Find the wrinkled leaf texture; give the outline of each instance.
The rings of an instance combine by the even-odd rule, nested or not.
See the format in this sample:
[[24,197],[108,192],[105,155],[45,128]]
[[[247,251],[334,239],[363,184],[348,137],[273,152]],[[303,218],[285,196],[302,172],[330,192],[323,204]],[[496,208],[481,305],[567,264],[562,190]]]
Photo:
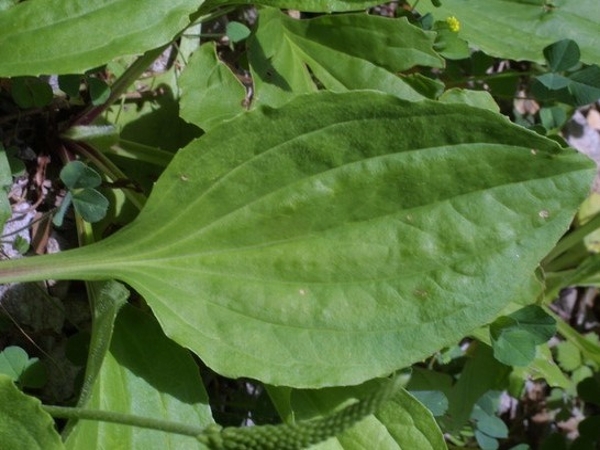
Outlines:
[[36,0],[20,3],[0,14],[0,76],[80,73],[105,63],[119,56],[141,53],[168,43],[189,24],[189,16],[201,6],[203,0],[98,0],[93,2],[86,0]]
[[355,384],[412,364],[493,319],[530,280],[535,267],[567,229],[575,210],[586,195],[595,171],[593,163],[571,150],[561,149],[556,143],[510,123],[505,117],[466,105],[426,102],[411,103],[377,92],[356,92],[341,94],[321,93],[299,97],[280,109],[262,108],[215,128],[180,151],[158,181],[144,210],[132,224],[99,243],[77,250],[2,264],[2,279],[61,278],[116,278],[130,284],[144,296],[168,336],[198,354],[211,368],[229,377],[251,377],[275,385],[302,387]]
[[[456,16],[461,24],[460,36],[465,39],[472,45],[495,57],[532,61],[544,63],[543,50],[546,46],[562,39],[569,38],[575,41],[581,49],[581,61],[588,63],[600,64],[600,46],[598,46],[598,23],[600,23],[600,9],[597,0],[553,0],[548,2],[533,0],[443,0],[441,7],[437,8],[428,1],[421,1],[417,8],[421,13],[431,12],[437,19],[442,20],[449,16]],[[554,6],[544,7],[545,2]]]
[[48,413],[42,410],[41,403],[38,399],[25,394],[18,389],[8,375],[0,374],[0,419],[0,446],[4,449],[56,450],[65,450],[60,438],[54,427],[54,422]]

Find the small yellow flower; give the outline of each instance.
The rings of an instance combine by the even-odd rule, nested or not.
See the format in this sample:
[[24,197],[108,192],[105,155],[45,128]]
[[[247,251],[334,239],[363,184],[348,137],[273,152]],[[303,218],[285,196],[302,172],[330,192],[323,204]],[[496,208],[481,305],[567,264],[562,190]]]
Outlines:
[[455,16],[451,16],[446,19],[446,22],[452,32],[459,32],[461,26],[459,21]]

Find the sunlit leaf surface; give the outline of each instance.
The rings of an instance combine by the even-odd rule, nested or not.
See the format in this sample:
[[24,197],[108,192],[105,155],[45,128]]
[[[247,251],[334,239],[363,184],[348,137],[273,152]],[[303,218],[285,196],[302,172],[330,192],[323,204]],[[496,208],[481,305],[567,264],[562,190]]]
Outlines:
[[539,262],[567,229],[575,210],[586,195],[595,171],[592,161],[488,111],[464,105],[429,102],[410,103],[374,91],[343,94],[324,93],[299,97],[279,110],[262,108],[215,128],[180,151],[158,181],[144,210],[131,225],[98,243],[79,250],[0,265],[3,279],[60,278],[115,278],[127,282],[144,296],[169,337],[194,351],[213,369],[230,377],[248,376],[276,385],[307,387],[358,383],[416,362],[490,321],[526,286]]

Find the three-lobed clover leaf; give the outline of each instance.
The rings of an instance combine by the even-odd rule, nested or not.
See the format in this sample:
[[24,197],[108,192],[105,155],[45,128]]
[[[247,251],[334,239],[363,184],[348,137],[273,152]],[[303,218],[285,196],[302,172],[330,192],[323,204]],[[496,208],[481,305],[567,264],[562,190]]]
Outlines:
[[101,220],[106,214],[109,203],[105,196],[95,189],[101,184],[102,180],[99,174],[81,161],[72,161],[61,170],[60,177],[63,182],[69,191],[65,196],[62,203],[52,222],[57,226],[61,225],[68,206],[72,203],[76,211],[85,220],[92,223]]

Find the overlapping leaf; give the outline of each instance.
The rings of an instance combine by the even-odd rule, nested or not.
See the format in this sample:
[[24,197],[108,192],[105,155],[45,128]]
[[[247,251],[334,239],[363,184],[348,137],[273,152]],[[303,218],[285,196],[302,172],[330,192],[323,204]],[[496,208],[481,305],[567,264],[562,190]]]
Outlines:
[[259,27],[254,37],[250,39],[249,57],[256,91],[256,103],[274,106],[282,104],[292,96],[302,93],[314,92],[317,88],[313,77],[327,89],[340,92],[355,89],[375,89],[409,100],[419,100],[424,98],[418,87],[423,80],[419,78],[419,83],[411,83],[410,79],[398,77],[396,73],[418,65],[436,67],[443,67],[443,60],[432,50],[434,35],[409,24],[406,19],[392,19],[362,14],[325,16],[303,21],[295,20],[274,9],[268,9],[261,13]]
[[105,63],[118,56],[141,53],[167,43],[189,23],[189,15],[200,7],[202,0],[139,0],[134,2],[127,0],[100,0],[92,2],[85,0],[37,0],[18,4],[0,14],[0,76],[79,73]]
[[230,377],[249,376],[274,384],[305,387],[358,383],[409,365],[493,319],[530,279],[535,267],[567,228],[595,173],[594,165],[584,157],[509,122],[502,116],[466,105],[431,102],[410,103],[374,91],[339,94],[323,93],[299,97],[279,110],[264,107],[212,130],[180,151],[159,180],[144,210],[130,226],[92,246],[56,255],[0,264],[0,279],[75,278],[117,278],[130,284],[145,297],[168,336],[197,353],[210,367]]
[[[91,395],[85,406],[89,409],[112,411],[193,425],[200,427],[213,423],[207,396],[195,365],[189,354],[164,336],[154,319],[130,307],[124,307],[117,318],[110,349],[95,380]],[[157,431],[95,421],[80,421],[75,425],[66,442],[66,448],[76,450],[84,448],[141,448],[146,450],[171,448],[184,449],[199,449],[203,448],[194,438]]]
[[493,56],[505,58],[543,62],[542,50],[551,43],[568,38],[576,41],[581,50],[581,61],[588,63],[600,64],[600,48],[597,43],[600,18],[600,11],[597,0],[560,1],[488,0],[443,0],[441,7],[435,8],[431,2],[420,2],[418,8],[420,12],[432,12],[437,18],[444,19],[449,16],[456,16],[461,24],[461,36],[478,48]]
[[361,14],[345,14],[320,17],[308,20],[295,20],[277,10],[269,8],[261,11],[257,31],[248,41],[248,57],[254,85],[251,97],[246,98],[244,87],[227,66],[218,60],[211,44],[206,44],[195,53],[181,78],[182,96],[182,118],[206,130],[257,105],[280,106],[298,95],[315,92],[321,87],[338,92],[360,89],[375,89],[409,100],[420,100],[426,97],[436,97],[443,88],[434,81],[417,75],[403,77],[396,74],[417,66],[442,67],[443,61],[433,49],[433,35],[412,25],[405,19],[392,19]]

